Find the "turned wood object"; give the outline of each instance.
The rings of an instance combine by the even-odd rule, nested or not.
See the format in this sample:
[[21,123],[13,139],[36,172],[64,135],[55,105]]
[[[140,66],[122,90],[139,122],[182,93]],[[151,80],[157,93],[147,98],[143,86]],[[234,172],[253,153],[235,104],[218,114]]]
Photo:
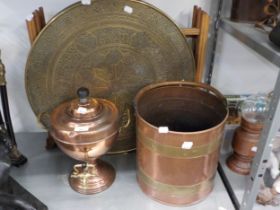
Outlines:
[[237,128],[234,134],[234,136],[232,144],[233,149],[233,153],[227,160],[227,166],[233,171],[239,174],[243,175],[247,175],[250,173],[251,165],[252,161],[255,156],[257,149],[257,147],[262,129],[264,124],[260,123],[252,123],[242,118],[241,122],[241,126]]

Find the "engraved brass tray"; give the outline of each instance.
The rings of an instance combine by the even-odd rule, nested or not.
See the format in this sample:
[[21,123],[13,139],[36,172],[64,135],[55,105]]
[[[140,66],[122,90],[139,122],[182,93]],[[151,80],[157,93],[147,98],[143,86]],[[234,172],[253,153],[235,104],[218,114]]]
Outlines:
[[39,120],[46,128],[50,128],[50,113],[54,107],[67,100],[75,98],[76,90],[80,87],[87,87],[92,92],[92,97],[108,99],[116,103],[121,114],[121,125],[119,137],[112,150],[113,153],[129,151],[135,149],[135,122],[133,106],[133,99],[139,89],[147,85],[156,82],[176,80],[193,80],[194,74],[194,60],[191,50],[179,28],[163,13],[149,4],[140,1],[128,0],[95,0],[89,5],[83,5],[79,2],[63,10],[52,19],[35,40],[27,61],[25,75],[27,95],[32,108]]

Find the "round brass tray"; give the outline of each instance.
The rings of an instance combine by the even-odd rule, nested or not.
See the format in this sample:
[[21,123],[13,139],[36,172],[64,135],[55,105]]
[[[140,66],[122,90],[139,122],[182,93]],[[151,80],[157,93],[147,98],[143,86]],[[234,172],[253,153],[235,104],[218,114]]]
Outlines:
[[156,82],[176,80],[193,80],[194,74],[194,60],[191,50],[179,28],[163,13],[149,4],[140,1],[128,0],[95,0],[89,5],[83,5],[79,2],[72,5],[58,14],[52,19],[35,40],[27,61],[25,76],[27,95],[32,108],[39,120],[46,128],[50,128],[50,113],[52,109],[64,101],[75,98],[76,90],[83,85],[89,89],[93,97],[109,99],[118,105],[121,115],[121,128],[117,143],[113,147],[112,152],[123,152],[133,150],[135,146],[135,123],[133,105],[133,99],[139,89],[147,85]]

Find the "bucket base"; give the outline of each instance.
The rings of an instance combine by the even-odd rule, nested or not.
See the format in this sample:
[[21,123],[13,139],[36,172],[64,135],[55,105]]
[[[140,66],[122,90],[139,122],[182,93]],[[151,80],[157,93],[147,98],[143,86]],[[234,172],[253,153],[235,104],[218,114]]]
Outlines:
[[174,206],[191,206],[203,201],[203,199],[204,201],[207,197],[212,191],[214,187],[214,184],[210,184],[212,185],[206,191],[200,192],[193,196],[188,196],[176,197],[169,195],[168,195],[165,193],[160,192],[154,189],[153,189],[144,182],[137,176],[137,181],[141,189],[147,196],[156,201],[165,205]]

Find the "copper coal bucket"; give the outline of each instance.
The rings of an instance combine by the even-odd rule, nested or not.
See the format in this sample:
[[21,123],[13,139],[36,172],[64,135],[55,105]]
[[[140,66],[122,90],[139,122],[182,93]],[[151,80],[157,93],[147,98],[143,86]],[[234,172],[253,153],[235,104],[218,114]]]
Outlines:
[[186,205],[195,203],[203,199],[212,191],[214,184],[214,179],[217,167],[219,155],[219,150],[225,123],[228,113],[227,104],[225,98],[215,89],[205,84],[186,82],[163,82],[165,83],[156,84],[145,87],[136,96],[135,100],[137,131],[137,159],[138,167],[137,178],[140,186],[145,193],[154,199],[167,204],[178,205]]

